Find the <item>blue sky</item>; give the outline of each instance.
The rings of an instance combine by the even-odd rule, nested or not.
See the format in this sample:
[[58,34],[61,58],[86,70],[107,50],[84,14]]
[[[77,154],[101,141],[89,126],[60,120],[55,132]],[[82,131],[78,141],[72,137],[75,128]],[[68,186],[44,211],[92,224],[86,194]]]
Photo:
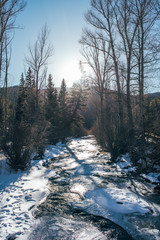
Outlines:
[[32,44],[36,41],[38,34],[46,22],[50,31],[50,41],[53,45],[54,49],[54,54],[52,58],[48,67],[48,72],[52,74],[54,82],[56,86],[60,86],[62,78],[65,78],[68,87],[72,86],[72,83],[80,78],[81,74],[79,68],[79,61],[81,58],[80,51],[80,46],[78,42],[81,37],[82,29],[86,24],[84,19],[84,15],[89,8],[90,4],[90,0],[28,0],[27,5],[23,12],[17,16],[17,23],[24,28],[20,30],[17,28],[12,44],[12,56],[10,68],[9,72],[10,74],[10,85],[15,85],[19,84],[21,73],[25,71],[25,67],[24,60],[26,55],[27,55],[29,43]]

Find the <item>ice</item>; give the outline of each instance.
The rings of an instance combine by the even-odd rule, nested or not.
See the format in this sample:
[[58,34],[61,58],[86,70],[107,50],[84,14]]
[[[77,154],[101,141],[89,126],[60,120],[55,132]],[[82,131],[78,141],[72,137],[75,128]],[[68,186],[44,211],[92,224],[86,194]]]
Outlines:
[[[70,206],[78,207],[87,212],[110,219],[129,231],[134,235],[138,234],[144,236],[146,240],[155,239],[159,239],[160,233],[158,227],[150,225],[150,228],[142,219],[147,219],[152,225],[152,220],[160,215],[160,209],[159,204],[147,201],[144,194],[146,192],[152,193],[153,188],[153,184],[145,184],[143,180],[140,184],[139,179],[131,178],[132,171],[136,171],[128,154],[121,156],[115,163],[111,163],[110,154],[98,151],[100,148],[92,135],[77,139],[70,139],[67,144],[58,143],[56,146],[52,145],[46,148],[44,158],[40,160],[35,160],[31,161],[32,167],[23,171],[12,171],[6,163],[6,159],[0,152],[0,164],[1,168],[0,179],[0,219],[1,223],[0,230],[0,239],[6,239],[13,236],[20,240],[38,239],[56,239],[56,236],[66,237],[66,239],[87,240],[106,239],[103,234],[99,230],[89,223],[60,216],[43,217],[39,219],[34,219],[31,213],[36,210],[38,205],[46,200],[48,193],[49,179],[56,178],[56,185],[62,182],[67,182],[68,191],[69,191],[67,200]],[[152,173],[142,176],[153,182],[157,182],[158,173]],[[49,161],[53,167],[47,167]],[[67,175],[60,175],[61,171]]]
[[71,187],[70,192],[73,193],[77,193],[81,196],[84,197],[85,192],[86,194],[86,189],[84,185],[77,183],[76,183]]
[[144,214],[150,211],[150,207],[149,204],[137,195],[134,193],[126,189],[117,189],[119,188],[107,189],[103,188],[101,189],[97,189],[90,191],[89,191],[85,194],[86,198],[92,199],[95,203],[99,204],[102,208],[108,209],[115,212],[120,213],[128,214],[129,213],[137,213]]
[[154,172],[151,172],[147,174],[141,174],[142,177],[148,180],[153,183],[158,183],[159,182],[158,178],[159,174]]
[[[48,218],[48,217],[37,221],[35,225],[31,230],[31,233],[29,233],[23,236],[23,240],[48,239],[61,239],[86,240],[105,240],[106,238],[97,228],[90,224],[85,222],[79,221],[74,221],[74,220],[61,217],[56,217],[52,218],[52,217]],[[19,238],[18,236],[17,240],[21,240],[20,236]]]
[[159,235],[160,237],[160,230],[156,229],[150,229],[146,227],[146,228],[141,229],[143,236],[145,236],[145,238],[148,238],[154,236],[154,238],[155,240],[159,240],[160,239]]

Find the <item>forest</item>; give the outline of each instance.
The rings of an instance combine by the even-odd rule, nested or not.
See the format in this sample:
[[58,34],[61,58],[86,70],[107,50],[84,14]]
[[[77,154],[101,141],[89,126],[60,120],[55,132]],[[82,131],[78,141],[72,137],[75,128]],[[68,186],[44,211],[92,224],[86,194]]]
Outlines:
[[[21,75],[19,87],[9,88],[8,83],[8,74],[11,56],[10,45],[12,34],[16,25],[16,15],[25,9],[26,1],[12,1],[1,1],[0,58],[0,76],[1,80],[0,103],[0,137],[1,147],[8,158],[9,164],[15,168],[24,168],[29,164],[31,155],[35,150],[39,156],[43,156],[43,152],[47,144],[54,144],[59,141],[65,142],[71,136],[82,136],[86,134],[94,134],[103,149],[110,152],[113,160],[121,154],[129,151],[135,163],[140,157],[142,161],[142,171],[152,167],[159,162],[160,116],[160,95],[149,94],[149,82],[155,86],[159,84],[159,58],[160,54],[159,29],[159,1],[143,1],[139,0],[131,1],[116,1],[92,0],[90,9],[85,15],[87,26],[83,31],[80,41],[82,58],[80,64],[84,77],[78,82],[74,83],[72,88],[68,89],[63,78],[60,89],[55,88],[53,76],[47,73],[47,67],[48,61],[53,54],[53,47],[49,42],[49,33],[47,25],[43,26],[34,44],[28,48],[28,55],[25,59],[28,69]],[[149,157],[150,162],[146,163]]]
[[12,60],[12,41],[17,30],[23,31],[17,23],[17,16],[24,13],[28,1],[22,0],[0,0],[0,222],[0,238],[4,240],[39,240],[44,239],[71,240],[79,240],[83,239],[92,240],[100,239],[119,240],[160,240],[159,218],[160,213],[160,77],[160,0],[91,0],[90,5],[84,14],[85,26],[80,33],[79,42],[81,57],[79,65],[82,74],[81,78],[73,83],[72,87],[68,86],[65,78],[59,80],[59,88],[55,83],[55,76],[48,71],[52,56],[56,61],[54,45],[50,39],[50,30],[46,22],[41,28],[34,43],[28,45],[27,51],[24,55],[24,69],[19,77],[19,85],[11,85],[10,67]]

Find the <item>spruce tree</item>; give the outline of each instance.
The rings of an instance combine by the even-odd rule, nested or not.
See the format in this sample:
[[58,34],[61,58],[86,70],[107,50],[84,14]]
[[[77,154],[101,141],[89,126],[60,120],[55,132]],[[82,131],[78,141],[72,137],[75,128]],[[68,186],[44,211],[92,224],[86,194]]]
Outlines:
[[67,136],[68,126],[68,120],[67,103],[67,94],[68,96],[67,92],[65,80],[63,79],[62,81],[60,90],[58,99],[59,105],[59,113],[60,121],[59,119],[60,127],[60,136],[62,143],[64,143]]
[[30,143],[30,138],[28,125],[25,120],[25,110],[26,98],[25,83],[24,79],[23,74],[21,76],[19,90],[16,109],[15,112],[15,118],[12,123],[8,128],[3,137],[2,147],[5,155],[6,155],[8,160],[8,164],[15,169],[23,169],[30,164],[30,154],[31,154],[29,141]]
[[25,82],[23,73],[22,73],[20,81],[18,96],[16,110],[15,120],[18,122],[21,122],[22,120],[23,117],[24,119],[25,106],[24,108],[25,104],[26,96],[25,86]]
[[80,136],[84,134],[83,121],[82,111],[84,111],[86,107],[86,102],[87,98],[86,89],[84,89],[81,83],[74,83],[72,88],[70,92],[69,101],[68,112],[69,110],[69,121],[70,135],[74,135],[76,137]]
[[34,76],[30,67],[29,67],[27,72],[25,82],[25,86],[28,88],[32,88],[36,85],[35,84]]
[[57,91],[55,87],[54,87],[52,75],[50,73],[48,79],[47,92],[47,96],[45,108],[46,108],[46,119],[48,122],[49,120],[50,126],[48,129],[48,137],[49,143],[54,144],[59,140],[59,112],[57,96]]
[[39,93],[38,98],[39,96],[38,103],[39,103],[37,106],[36,99],[36,95],[35,78],[31,68],[29,68],[26,75],[25,82],[26,94],[25,113],[25,121],[28,126],[28,134],[30,137],[30,148],[37,152],[38,158],[42,158],[44,153],[44,151],[46,144],[46,127],[47,123],[45,119],[43,108],[43,104],[40,99],[41,95]]
[[36,109],[36,94],[35,85],[34,76],[31,69],[29,68],[26,75],[25,82],[26,95],[25,114],[26,123],[27,121],[29,125],[34,123],[38,113],[38,109]]

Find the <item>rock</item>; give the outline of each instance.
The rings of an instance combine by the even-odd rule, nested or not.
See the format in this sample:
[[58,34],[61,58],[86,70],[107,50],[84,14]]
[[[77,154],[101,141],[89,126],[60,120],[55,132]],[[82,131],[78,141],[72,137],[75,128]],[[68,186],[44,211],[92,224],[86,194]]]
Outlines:
[[33,160],[40,160],[44,158],[39,155],[35,155],[33,158]]
[[28,208],[28,211],[32,210],[35,206],[35,204],[33,205],[32,206]]
[[158,184],[158,185],[154,187],[154,192],[160,194],[160,184]]
[[160,181],[160,174],[157,179]]
[[127,169],[131,167],[130,166],[127,166],[123,167],[123,169]]
[[45,167],[48,167],[48,163],[49,165],[48,160],[45,161],[41,164]]
[[115,203],[119,204],[123,204],[123,202],[118,201]]
[[14,234],[9,234],[6,240],[15,240],[16,239],[16,235]]

